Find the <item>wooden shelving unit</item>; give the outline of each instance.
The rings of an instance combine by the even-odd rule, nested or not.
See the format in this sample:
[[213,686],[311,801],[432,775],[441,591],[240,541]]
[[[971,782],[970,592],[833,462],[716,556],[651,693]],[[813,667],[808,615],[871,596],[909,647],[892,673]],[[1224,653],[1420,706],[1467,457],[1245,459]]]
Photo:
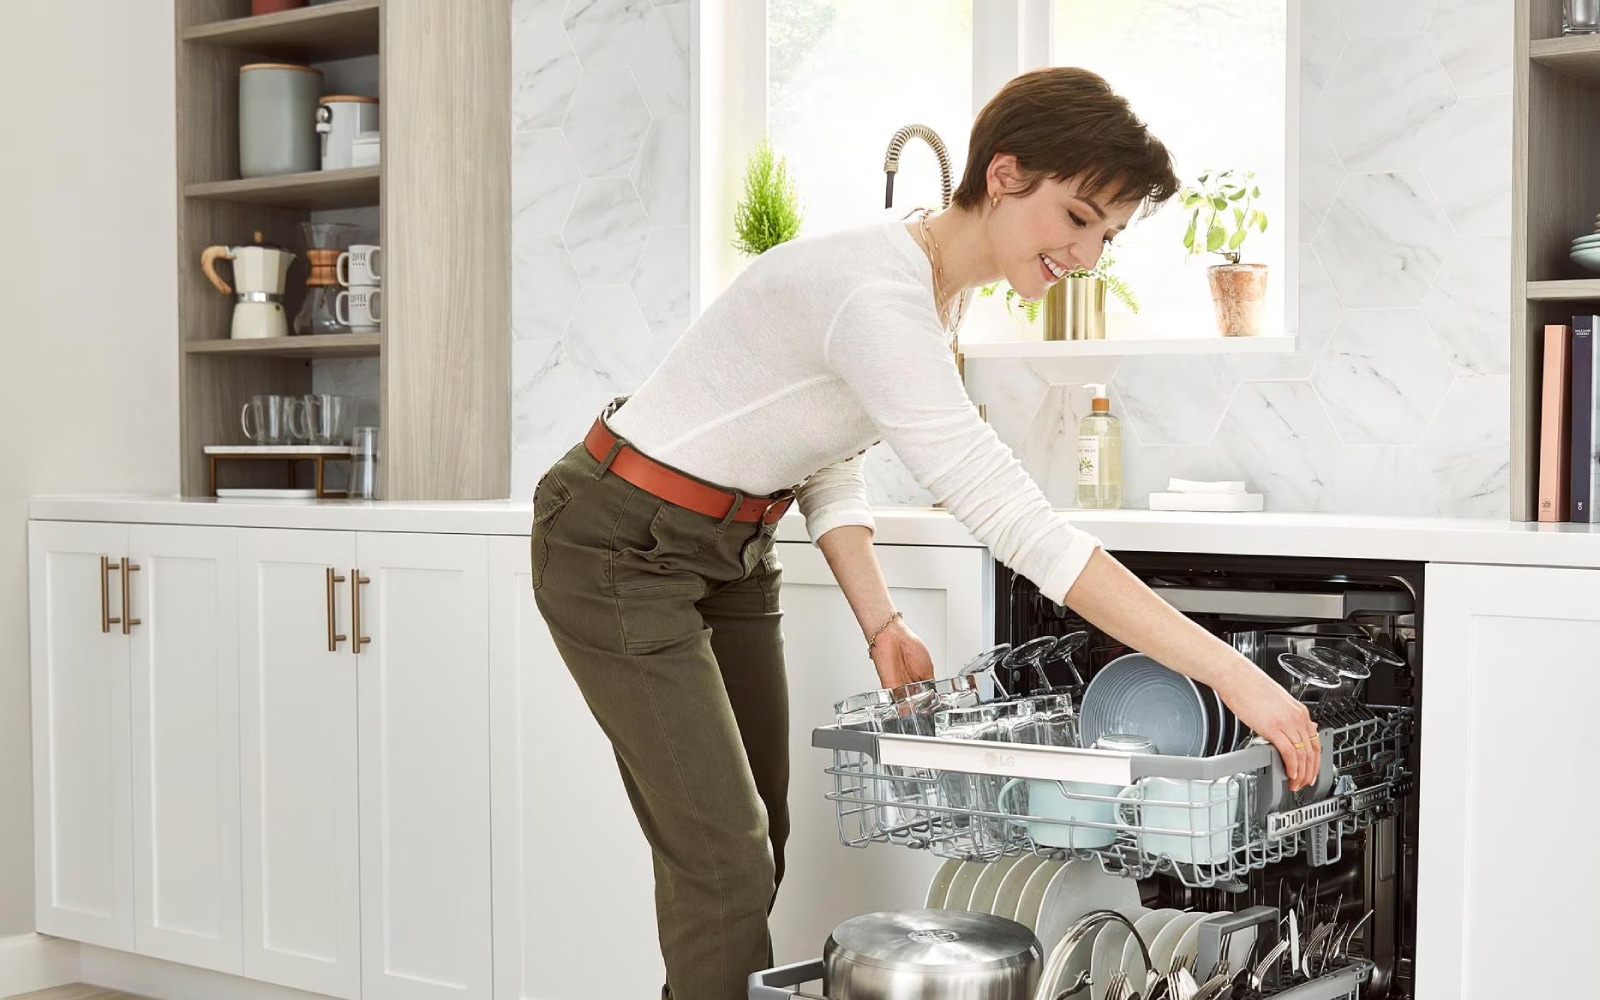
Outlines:
[[1513,520],[1534,520],[1537,515],[1537,488],[1544,325],[1570,322],[1577,303],[1600,303],[1600,276],[1584,270],[1567,258],[1572,238],[1593,231],[1600,208],[1600,71],[1600,36],[1561,36],[1561,0],[1516,0],[1513,141],[1511,497]]
[[[389,500],[499,499],[510,494],[510,0],[342,0],[259,17],[249,16],[250,0],[176,0],[180,462],[183,493],[205,495],[210,474],[204,447],[240,443],[239,410],[249,395],[310,393],[316,361],[335,358],[378,358],[383,431],[380,491]],[[320,211],[377,207],[385,265],[383,333],[230,341],[231,297],[217,293],[199,270],[200,253],[206,246],[247,244],[255,234],[297,253],[283,305],[292,318],[306,289],[302,224]],[[375,58],[383,147],[380,167],[240,179],[238,167],[238,75],[242,64],[280,60],[316,65],[355,57]]]

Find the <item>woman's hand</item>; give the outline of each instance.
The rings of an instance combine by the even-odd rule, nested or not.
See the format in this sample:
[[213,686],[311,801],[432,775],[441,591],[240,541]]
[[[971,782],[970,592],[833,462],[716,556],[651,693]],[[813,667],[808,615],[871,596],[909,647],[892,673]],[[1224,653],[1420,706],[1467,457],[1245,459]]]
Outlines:
[[1295,699],[1281,686],[1243,657],[1228,682],[1216,688],[1224,701],[1245,725],[1271,743],[1283,758],[1291,790],[1297,791],[1314,783],[1322,760],[1322,749],[1316,727],[1305,705]]
[[905,683],[932,679],[934,670],[930,652],[922,640],[901,620],[897,620],[879,635],[869,653],[883,687],[891,690]]

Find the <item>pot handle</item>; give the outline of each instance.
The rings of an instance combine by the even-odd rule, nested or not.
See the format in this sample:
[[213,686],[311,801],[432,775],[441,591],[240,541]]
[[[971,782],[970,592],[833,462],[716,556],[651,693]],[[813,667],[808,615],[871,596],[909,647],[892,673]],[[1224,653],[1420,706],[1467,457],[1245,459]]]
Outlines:
[[200,262],[204,274],[217,289],[224,295],[230,295],[234,293],[232,287],[218,275],[215,269],[215,262],[219,259],[233,260],[234,256],[230,248],[222,246],[209,246],[202,253]]
[[824,962],[820,959],[814,959],[752,974],[748,981],[748,1000],[824,1000],[820,997],[812,994],[795,992],[792,988],[805,983],[821,981],[824,975]]

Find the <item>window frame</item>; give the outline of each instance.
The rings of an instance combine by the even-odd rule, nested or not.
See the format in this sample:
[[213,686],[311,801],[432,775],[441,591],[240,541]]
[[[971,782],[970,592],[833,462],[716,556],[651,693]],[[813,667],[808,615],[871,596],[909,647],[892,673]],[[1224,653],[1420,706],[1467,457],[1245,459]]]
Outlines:
[[[696,316],[747,264],[723,234],[732,233],[734,201],[723,194],[743,186],[739,166],[767,129],[767,0],[689,0],[692,44],[690,74],[690,316]],[[1054,33],[1054,0],[973,0],[972,100],[974,116],[1003,83],[1020,73],[1051,64]],[[1300,29],[1302,0],[1285,0],[1285,212],[1277,227],[1284,239],[1282,336],[1293,346],[1298,333]]]

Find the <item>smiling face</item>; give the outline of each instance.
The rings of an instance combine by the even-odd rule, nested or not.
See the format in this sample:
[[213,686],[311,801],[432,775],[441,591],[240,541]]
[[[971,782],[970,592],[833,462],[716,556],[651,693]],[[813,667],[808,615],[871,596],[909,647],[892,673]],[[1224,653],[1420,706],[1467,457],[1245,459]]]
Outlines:
[[1094,268],[1106,244],[1124,229],[1140,206],[1135,202],[1108,203],[1102,194],[1081,188],[1076,179],[1058,180],[1045,176],[1027,194],[1013,194],[1027,186],[1014,156],[998,155],[990,166],[990,191],[999,196],[998,207],[986,207],[989,238],[993,259],[1007,283],[1026,299],[1038,299],[1069,270]]

